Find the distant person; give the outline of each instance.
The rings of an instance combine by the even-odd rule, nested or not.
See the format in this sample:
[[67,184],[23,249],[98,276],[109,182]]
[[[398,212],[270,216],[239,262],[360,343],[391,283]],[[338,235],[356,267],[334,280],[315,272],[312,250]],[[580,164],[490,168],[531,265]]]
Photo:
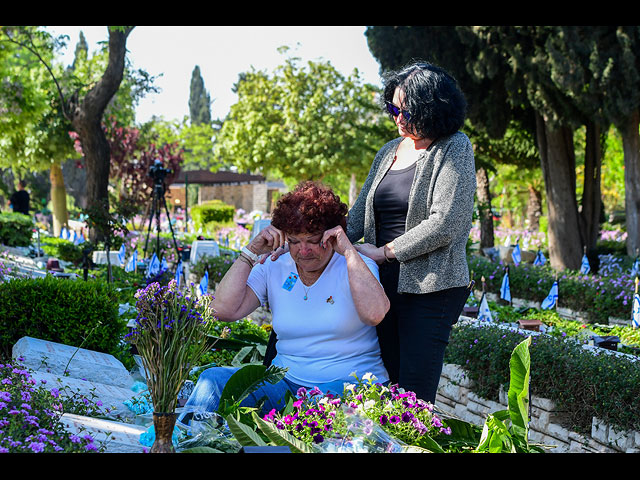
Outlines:
[[18,190],[12,194],[9,200],[9,203],[13,211],[14,212],[21,213],[29,216],[29,207],[30,197],[29,193],[25,189],[26,185],[25,182],[21,180],[18,185]]

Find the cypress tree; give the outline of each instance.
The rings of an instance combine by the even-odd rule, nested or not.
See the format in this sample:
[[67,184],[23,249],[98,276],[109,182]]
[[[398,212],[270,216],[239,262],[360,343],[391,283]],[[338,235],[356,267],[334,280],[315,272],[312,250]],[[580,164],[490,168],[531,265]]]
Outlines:
[[191,121],[192,124],[211,124],[211,110],[210,108],[211,102],[209,93],[205,89],[199,66],[196,65],[192,73],[190,88],[189,108]]

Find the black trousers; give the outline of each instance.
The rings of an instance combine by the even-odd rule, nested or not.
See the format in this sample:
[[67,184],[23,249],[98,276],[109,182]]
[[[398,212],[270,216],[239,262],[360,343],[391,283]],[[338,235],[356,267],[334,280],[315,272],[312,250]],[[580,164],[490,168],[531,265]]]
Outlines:
[[389,311],[377,328],[382,358],[390,377],[391,382],[407,390],[415,392],[418,397],[428,402],[435,403],[436,392],[442,370],[444,355],[452,327],[459,318],[469,294],[468,287],[457,287],[431,293],[421,294],[397,293],[399,261],[380,265],[380,279],[391,305]]

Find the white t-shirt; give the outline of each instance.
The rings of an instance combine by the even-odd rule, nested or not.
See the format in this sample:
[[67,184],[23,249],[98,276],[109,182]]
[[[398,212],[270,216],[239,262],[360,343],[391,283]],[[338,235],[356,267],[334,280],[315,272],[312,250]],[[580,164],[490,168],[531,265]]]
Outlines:
[[[287,378],[300,385],[313,386],[341,380],[352,383],[355,379],[349,375],[355,371],[359,378],[370,371],[382,383],[388,381],[388,375],[382,361],[375,327],[364,324],[358,316],[350,291],[345,257],[335,252],[317,281],[309,287],[304,285],[298,275],[297,267],[289,253],[282,255],[275,261],[268,260],[263,264],[255,265],[246,283],[255,293],[262,305],[268,304],[273,316],[272,324],[277,336],[277,354],[272,364],[288,368]],[[361,256],[379,282],[378,267],[374,261],[365,256]]]

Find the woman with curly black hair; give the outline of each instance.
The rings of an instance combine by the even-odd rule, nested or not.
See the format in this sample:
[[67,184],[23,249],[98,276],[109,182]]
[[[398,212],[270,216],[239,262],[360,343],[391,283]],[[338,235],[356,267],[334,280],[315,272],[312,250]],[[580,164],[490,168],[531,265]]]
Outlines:
[[[268,304],[273,315],[272,326],[277,335],[276,355],[271,364],[287,368],[284,380],[274,385],[266,384],[248,398],[243,405],[253,406],[263,395],[269,398],[262,411],[283,408],[287,390],[295,394],[299,388],[316,388],[325,393],[342,394],[344,382],[352,382],[354,371],[360,378],[368,373],[375,376],[380,383],[387,383],[388,377],[382,361],[375,327],[383,318],[389,307],[389,302],[379,281],[377,264],[356,250],[345,234],[347,207],[330,189],[312,182],[305,182],[281,198],[273,212],[271,224],[257,235],[242,252],[217,287],[212,305],[219,320],[234,321],[244,318],[261,305]],[[215,411],[224,385],[237,368],[213,367],[202,373],[185,407],[186,412]],[[260,263],[260,256],[280,248],[286,241],[290,250],[278,260]]]
[[452,326],[457,320],[469,295],[469,276],[465,248],[471,226],[476,185],[473,149],[468,137],[459,131],[463,124],[466,112],[466,101],[455,80],[441,68],[425,62],[418,62],[383,76],[385,109],[396,123],[399,136],[382,147],[376,155],[368,176],[348,216],[347,235],[352,243],[364,237],[365,244],[355,247],[380,265],[380,279],[392,306],[377,330],[383,359],[391,380],[426,401],[434,402],[443,362],[444,353]]

